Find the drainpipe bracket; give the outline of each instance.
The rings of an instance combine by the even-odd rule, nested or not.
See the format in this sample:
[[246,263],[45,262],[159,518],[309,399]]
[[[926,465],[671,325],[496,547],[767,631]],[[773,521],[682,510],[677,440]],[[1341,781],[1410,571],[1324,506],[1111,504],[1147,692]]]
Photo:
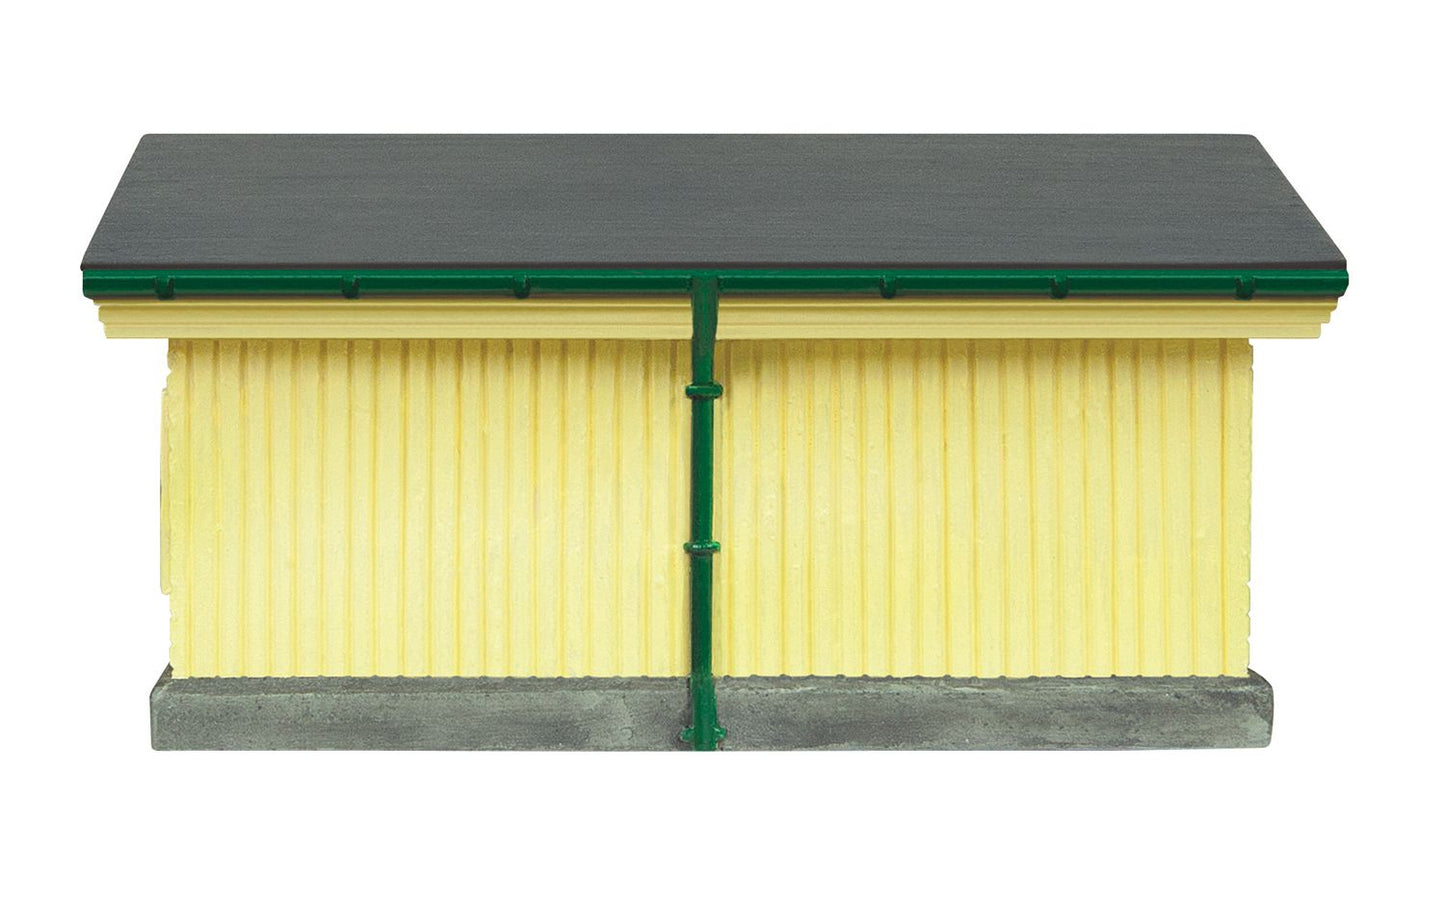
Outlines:
[[689,383],[685,388],[685,394],[688,398],[708,400],[720,398],[723,393],[723,388],[718,382],[705,382],[701,383]]

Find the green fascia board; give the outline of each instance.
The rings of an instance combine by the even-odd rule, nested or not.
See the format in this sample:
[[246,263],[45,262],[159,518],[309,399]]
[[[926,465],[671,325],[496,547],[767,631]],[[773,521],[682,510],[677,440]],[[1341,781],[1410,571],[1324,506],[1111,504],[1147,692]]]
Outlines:
[[576,294],[645,293],[687,295],[694,276],[717,276],[721,293],[858,294],[889,298],[901,295],[958,294],[1036,296],[1059,298],[1080,295],[1132,295],[1226,297],[1246,299],[1258,296],[1340,296],[1346,291],[1349,276],[1345,270],[1212,269],[1170,270],[1065,268],[1056,270],[830,269],[747,269],[703,271],[668,269],[179,269],[90,270],[83,273],[83,293],[90,298],[150,296],[165,299],[204,296],[308,296],[350,298],[408,295],[512,295],[522,299],[534,293]]

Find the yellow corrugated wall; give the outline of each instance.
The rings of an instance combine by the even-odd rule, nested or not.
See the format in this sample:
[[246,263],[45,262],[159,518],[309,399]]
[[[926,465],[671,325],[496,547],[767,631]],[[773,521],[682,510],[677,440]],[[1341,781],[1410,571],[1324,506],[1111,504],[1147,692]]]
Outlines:
[[[717,665],[719,674],[970,675],[1244,674],[1247,664],[1250,345],[1236,340],[884,340],[728,341],[720,344],[717,467]],[[174,675],[683,675],[687,669],[686,597],[688,353],[685,341],[469,340],[173,340],[163,427],[163,582],[171,596]]]
[[171,661],[175,676],[410,675],[681,675],[687,670],[686,561],[679,546],[687,531],[687,343],[670,341],[478,340],[394,341],[172,340],[165,398],[163,575],[173,612]]
[[720,343],[719,378],[726,388],[718,415],[718,579],[715,656],[719,675],[1243,675],[1247,670],[1251,351],[1247,340],[735,341]]

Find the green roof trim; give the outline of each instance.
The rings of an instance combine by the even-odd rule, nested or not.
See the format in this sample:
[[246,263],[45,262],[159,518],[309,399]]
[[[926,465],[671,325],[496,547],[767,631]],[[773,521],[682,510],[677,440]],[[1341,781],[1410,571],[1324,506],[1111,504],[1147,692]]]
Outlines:
[[1340,296],[1346,291],[1349,276],[1345,270],[1136,269],[966,270],[922,269],[721,269],[704,272],[680,269],[252,269],[88,270],[83,273],[83,293],[90,298],[151,296],[164,299],[206,296],[305,296],[355,298],[413,295],[509,294],[522,299],[534,293],[580,294],[649,293],[688,295],[694,277],[717,277],[721,293],[872,294],[888,299],[900,295],[951,294],[1039,296],[1057,298],[1080,295],[1202,296],[1247,299],[1257,296]]

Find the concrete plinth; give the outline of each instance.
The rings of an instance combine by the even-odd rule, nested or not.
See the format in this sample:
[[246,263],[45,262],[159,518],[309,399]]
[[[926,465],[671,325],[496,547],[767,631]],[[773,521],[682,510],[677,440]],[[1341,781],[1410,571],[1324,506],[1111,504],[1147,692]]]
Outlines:
[[1274,693],[1266,680],[1252,671],[1247,677],[1169,678],[1035,678],[1013,679],[912,678],[761,678],[721,679],[718,684],[720,718],[728,731],[726,746],[731,749],[1102,749],[1264,747],[1270,742]]
[[[1269,744],[1273,705],[1272,688],[1254,672],[1239,678],[722,678],[717,681],[720,718],[727,730],[726,749],[1109,749],[1259,747]],[[654,750],[679,749],[678,732],[688,721],[687,681],[679,678],[171,678],[168,668],[151,693],[152,741],[156,749],[301,749]]]
[[196,749],[623,750],[681,749],[678,733],[686,720],[689,702],[686,678],[568,679],[498,678],[206,678],[172,679],[168,668],[151,692],[152,746],[159,750]]

